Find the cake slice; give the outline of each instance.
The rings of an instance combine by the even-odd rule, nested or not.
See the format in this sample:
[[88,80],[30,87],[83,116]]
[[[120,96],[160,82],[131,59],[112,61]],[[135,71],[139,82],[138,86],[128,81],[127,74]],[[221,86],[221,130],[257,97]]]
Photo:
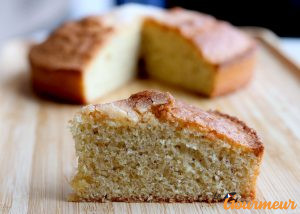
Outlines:
[[192,202],[196,201],[215,202],[222,201],[225,195],[230,192],[236,192],[244,201],[255,197],[256,180],[259,173],[264,148],[255,131],[247,127],[244,123],[233,117],[214,111],[205,111],[174,99],[170,94],[156,91],[145,91],[132,95],[127,99],[104,104],[86,106],[77,114],[71,122],[71,131],[75,140],[76,154],[78,158],[78,170],[70,183],[75,193],[70,197],[70,201],[121,201],[134,202],[138,201],[161,202]]
[[222,95],[235,90],[245,85],[251,78],[255,61],[255,45],[254,41],[241,31],[226,22],[218,20],[211,16],[197,12],[190,11],[178,8],[176,8],[164,13],[163,17],[150,17],[144,21],[142,32],[142,38],[143,58],[145,62],[146,69],[150,76],[163,82],[184,88],[206,96],[215,96]]

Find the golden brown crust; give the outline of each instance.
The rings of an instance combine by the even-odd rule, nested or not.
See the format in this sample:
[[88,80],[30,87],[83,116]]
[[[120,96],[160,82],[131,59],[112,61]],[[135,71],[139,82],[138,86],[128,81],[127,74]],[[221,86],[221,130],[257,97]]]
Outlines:
[[[148,90],[132,95],[129,99],[115,102],[113,103],[128,112],[131,110],[141,114],[147,111],[151,111],[161,120],[171,122],[171,123],[176,122],[181,124],[182,128],[187,127],[197,129],[207,133],[207,137],[213,139],[223,139],[235,146],[242,147],[247,150],[250,150],[254,152],[256,156],[261,157],[264,150],[264,146],[254,130],[250,128],[243,122],[234,117],[215,111],[205,111],[180,101],[174,99],[169,93],[165,93],[153,90]],[[101,109],[101,104],[97,106]]]
[[39,67],[31,63],[31,76],[32,86],[36,93],[40,95],[49,97],[59,101],[67,101],[71,103],[83,104],[87,102],[84,95],[83,77],[83,73],[79,70],[56,69],[56,70],[47,69],[42,67]]
[[246,85],[250,81],[253,74],[255,64],[256,56],[255,58],[256,50],[255,46],[251,49],[250,49],[242,55],[228,63],[219,66],[215,76],[213,89],[210,95],[211,97],[223,95],[230,92],[234,91]]
[[56,70],[61,70],[65,69],[70,70],[75,70],[82,73],[84,67],[89,61],[104,42],[112,34],[114,30],[111,26],[107,25],[101,17],[93,16],[95,17],[88,17],[78,21],[71,21],[64,24],[52,33],[46,41],[38,45],[32,47],[29,54],[29,58],[32,64],[49,69]]

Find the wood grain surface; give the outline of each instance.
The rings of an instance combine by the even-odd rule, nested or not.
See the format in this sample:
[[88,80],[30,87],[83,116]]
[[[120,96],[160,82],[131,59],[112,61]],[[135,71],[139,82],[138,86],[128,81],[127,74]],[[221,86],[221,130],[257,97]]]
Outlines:
[[[249,213],[251,211],[223,210],[223,204],[188,203],[184,204],[175,203],[171,204],[163,203],[72,203],[67,201],[67,197],[71,190],[68,182],[76,164],[74,153],[74,145],[68,127],[68,122],[80,106],[58,103],[38,97],[31,91],[26,57],[27,47],[26,43],[20,42],[13,42],[2,48],[0,58],[0,213],[188,213]],[[213,99],[207,99],[173,88],[167,87],[149,80],[136,80],[102,98],[98,102],[106,102],[121,98],[126,98],[132,93],[149,88],[155,88],[171,92],[174,96],[204,109],[216,109],[238,117],[256,130],[263,140],[266,150],[262,167],[257,186],[258,200],[281,201],[294,200],[298,205],[297,209],[285,211],[276,210],[276,213],[300,213],[300,73],[293,71],[264,45],[260,45],[259,50],[256,71],[252,81],[246,88],[229,95]],[[251,213],[273,213],[274,211],[267,210],[253,211]]]

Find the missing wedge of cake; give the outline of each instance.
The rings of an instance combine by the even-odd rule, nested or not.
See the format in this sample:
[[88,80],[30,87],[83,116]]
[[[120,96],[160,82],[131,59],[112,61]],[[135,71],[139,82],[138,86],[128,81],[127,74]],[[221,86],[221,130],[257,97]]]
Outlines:
[[144,91],[133,95],[127,99],[105,104],[91,105],[84,107],[75,116],[71,122],[71,131],[75,140],[76,154],[78,158],[78,169],[70,184],[75,192],[70,197],[70,201],[120,201],[135,202],[139,201],[156,202],[193,202],[197,201],[210,202],[220,202],[228,192],[236,192],[244,200],[255,198],[256,181],[262,160],[264,147],[254,130],[247,127],[244,123],[233,117],[214,111],[205,111],[174,99],[170,94],[157,91]]

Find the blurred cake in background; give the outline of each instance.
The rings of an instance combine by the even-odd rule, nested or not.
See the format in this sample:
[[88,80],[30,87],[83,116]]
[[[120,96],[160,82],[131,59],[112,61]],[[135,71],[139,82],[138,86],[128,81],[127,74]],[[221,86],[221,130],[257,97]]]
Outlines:
[[136,75],[138,57],[142,57],[146,65],[146,70],[153,78],[208,96],[221,95],[241,87],[250,79],[254,64],[255,46],[253,41],[246,35],[229,24],[215,19],[210,16],[181,9],[175,9],[167,11],[153,7],[136,5],[126,5],[108,14],[101,16],[88,17],[78,21],[67,22],[52,33],[46,41],[33,47],[29,54],[33,87],[38,93],[50,95],[68,102],[81,103],[88,103],[126,83]]

